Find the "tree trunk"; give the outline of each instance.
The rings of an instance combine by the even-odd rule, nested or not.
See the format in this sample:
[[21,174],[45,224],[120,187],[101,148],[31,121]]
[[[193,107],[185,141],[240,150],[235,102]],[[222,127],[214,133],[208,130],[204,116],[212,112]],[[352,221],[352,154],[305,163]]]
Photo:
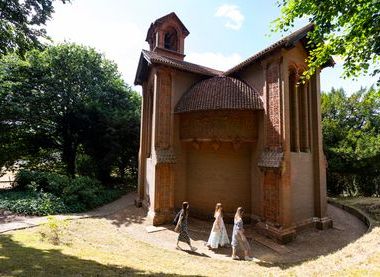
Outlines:
[[66,172],[68,176],[75,177],[76,169],[76,160],[77,148],[77,144],[71,133],[69,129],[68,128],[64,131],[63,142],[63,155],[62,159],[66,166]]

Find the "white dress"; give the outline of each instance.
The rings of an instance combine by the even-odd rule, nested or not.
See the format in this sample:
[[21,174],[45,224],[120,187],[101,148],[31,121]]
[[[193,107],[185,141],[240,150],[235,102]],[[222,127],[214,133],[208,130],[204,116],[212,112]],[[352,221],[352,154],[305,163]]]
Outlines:
[[216,213],[215,219],[207,244],[210,248],[215,249],[219,247],[220,246],[224,246],[229,245],[230,242],[227,233],[223,218],[220,213]]

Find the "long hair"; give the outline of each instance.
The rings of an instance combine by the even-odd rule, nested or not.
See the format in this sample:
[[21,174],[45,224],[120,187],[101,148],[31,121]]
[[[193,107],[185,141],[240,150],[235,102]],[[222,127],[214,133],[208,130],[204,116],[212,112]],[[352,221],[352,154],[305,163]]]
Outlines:
[[214,217],[215,219],[216,217],[217,212],[221,212],[220,213],[223,218],[223,208],[221,203],[217,203],[215,208]]
[[242,213],[243,215],[244,209],[242,207],[238,207],[236,213],[235,214],[235,218],[234,216],[235,220],[238,218],[242,218]]
[[189,203],[187,202],[183,202],[182,205],[182,210],[183,210],[185,215],[189,214],[188,213]]

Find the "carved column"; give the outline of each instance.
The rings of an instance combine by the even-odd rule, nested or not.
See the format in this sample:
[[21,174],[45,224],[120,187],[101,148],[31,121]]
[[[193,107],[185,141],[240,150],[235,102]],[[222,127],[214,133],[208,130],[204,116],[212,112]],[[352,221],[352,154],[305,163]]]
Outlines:
[[314,209],[315,217],[319,217],[319,221],[316,224],[318,229],[324,229],[332,227],[332,220],[327,217],[326,210],[327,201],[326,190],[326,167],[322,144],[321,116],[320,101],[320,73],[318,70],[311,78],[311,103],[312,107],[311,111],[312,123],[312,144],[314,167]]
[[304,116],[302,133],[302,137],[303,143],[301,147],[301,151],[305,152],[309,152],[310,148],[309,141],[309,116],[308,97],[309,91],[308,87],[308,83],[304,83],[302,87],[303,87],[302,107]]
[[148,145],[147,144],[147,137],[149,136],[148,127],[148,118],[149,114],[148,103],[148,99],[147,99],[149,95],[147,91],[147,85],[148,84],[144,83],[142,92],[143,94],[141,106],[141,112],[140,135],[140,144],[139,153],[138,176],[138,191],[137,189],[138,196],[135,202],[136,206],[140,207],[144,198],[144,190],[146,174],[146,153]]
[[155,75],[154,88],[155,86],[154,97],[154,115],[153,138],[154,150],[152,155],[155,165],[155,197],[153,207],[153,224],[156,225],[166,223],[172,220],[174,205],[174,178],[173,165],[175,162],[175,157],[173,151],[172,139],[173,133],[173,128],[172,95],[172,79],[171,72],[165,68],[158,68]]

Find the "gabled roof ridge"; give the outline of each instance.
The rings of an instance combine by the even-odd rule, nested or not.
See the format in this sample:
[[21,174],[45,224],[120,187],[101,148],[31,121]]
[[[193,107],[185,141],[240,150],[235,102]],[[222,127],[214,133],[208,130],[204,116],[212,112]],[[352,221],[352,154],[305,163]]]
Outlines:
[[158,53],[143,49],[141,53],[135,78],[134,85],[141,84],[142,82],[143,75],[145,75],[150,64],[159,64],[171,67],[180,70],[193,73],[211,77],[218,76],[223,76],[223,72],[215,69],[193,63],[185,61],[179,60],[165,56]]
[[[217,76],[221,75],[222,76],[224,72],[219,70],[218,70],[205,66],[186,61],[183,61],[172,58],[159,54],[159,53],[143,49],[142,50],[143,54],[144,52],[144,57],[155,62],[161,63],[165,63],[164,60],[166,60],[166,59],[171,62],[181,64],[198,67],[206,70],[210,72],[211,73],[213,73],[212,76]],[[163,60],[159,60],[155,57],[153,56],[158,56],[158,57]]]
[[297,41],[303,37],[307,35],[307,33],[313,29],[315,25],[312,23],[310,23],[288,35],[284,37],[267,47],[251,56],[242,62],[226,71],[224,73],[225,76],[235,73],[237,71],[239,71],[253,62],[276,49],[280,47],[286,47],[288,46],[295,41]]

